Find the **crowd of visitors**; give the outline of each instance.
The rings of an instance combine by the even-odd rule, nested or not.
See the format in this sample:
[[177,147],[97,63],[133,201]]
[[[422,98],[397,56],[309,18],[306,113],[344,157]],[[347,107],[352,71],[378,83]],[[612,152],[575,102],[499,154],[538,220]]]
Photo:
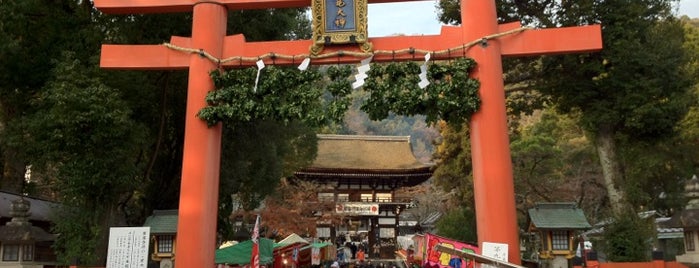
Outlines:
[[374,253],[371,257],[366,251],[366,245],[362,244],[357,245],[357,244],[350,242],[345,242],[345,244],[337,250],[337,256],[335,262],[330,266],[333,268],[343,268],[347,267],[362,268],[377,268],[381,267],[392,268],[400,268],[393,266],[395,267],[387,266],[383,263],[373,264],[370,258],[379,258],[379,251],[380,247],[375,247]]

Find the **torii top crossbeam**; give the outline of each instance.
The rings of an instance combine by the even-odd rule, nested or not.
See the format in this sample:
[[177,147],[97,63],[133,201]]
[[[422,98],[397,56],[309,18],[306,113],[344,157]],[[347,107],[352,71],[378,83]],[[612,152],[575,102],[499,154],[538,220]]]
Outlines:
[[[195,4],[205,2],[216,3],[224,6],[229,10],[257,9],[307,7],[311,5],[311,0],[225,0],[207,1],[185,0],[170,0],[166,1],[148,0],[144,1],[138,0],[96,0],[95,5],[103,12],[112,14],[157,13],[191,12]],[[408,2],[404,0],[369,0],[370,3]],[[421,1],[419,0],[407,0],[410,1]]]
[[[439,58],[472,57],[478,64],[473,74],[481,83],[480,94],[482,102],[481,108],[470,120],[474,182],[474,191],[479,242],[508,243],[509,262],[520,264],[518,229],[516,219],[513,178],[505,111],[505,99],[501,60],[502,56],[534,55],[596,51],[602,48],[600,26],[589,26],[525,31],[489,40],[483,45],[478,45]],[[214,260],[221,132],[220,125],[209,129],[205,122],[196,118],[197,112],[205,106],[206,92],[215,89],[208,72],[218,67],[216,63],[199,55],[176,51],[161,45],[102,45],[101,64],[102,68],[130,69],[189,69],[189,84],[187,103],[183,165],[175,264],[178,268],[213,267]],[[170,41],[179,46],[204,51],[219,60],[233,56],[256,57],[269,52],[292,55],[308,54],[311,40],[264,42],[246,42],[242,36],[226,36],[227,10],[297,7],[309,6],[311,1],[293,0],[94,0],[95,6],[103,12],[121,14],[144,13],[193,12],[192,38],[175,37]],[[494,0],[461,0],[462,27],[444,27],[440,35],[369,38],[376,50],[395,50],[410,47],[431,51],[454,48],[520,26],[516,24],[498,25]],[[340,56],[333,58],[313,59],[313,63],[358,62],[356,58]],[[412,55],[396,56],[376,55],[373,61],[412,60]],[[327,47],[326,50],[351,50],[351,47]],[[292,64],[294,60],[276,60],[274,64]],[[251,64],[240,61],[227,63],[231,66]],[[401,2],[392,0],[375,0],[368,3]]]
[[[599,33],[599,25],[570,28],[556,28],[544,30],[526,30],[497,38],[501,44],[501,56],[523,56],[559,53],[590,51],[589,43],[595,40],[595,35]],[[135,69],[189,69],[190,54],[187,53],[158,44],[129,46],[119,45],[103,45],[103,50],[101,64],[102,68]],[[396,51],[408,49],[407,44],[416,50],[443,51],[441,55],[433,55],[433,58],[455,58],[464,56],[462,45],[463,35],[461,27],[453,26],[442,26],[441,33],[437,35],[380,37],[370,39],[376,48],[386,51]],[[312,45],[312,40],[247,42],[243,35],[224,36],[222,59],[233,58],[257,58],[262,55],[273,53],[280,55],[295,55],[295,59],[276,58],[273,63],[277,65],[299,64],[308,53],[308,48]],[[373,61],[420,60],[420,55],[402,53],[398,54],[383,53],[374,55]],[[314,64],[356,63],[359,59],[349,56],[343,57],[330,57],[313,59]],[[192,49],[191,38],[173,36],[169,43],[173,46]],[[498,25],[498,33],[511,32],[520,28],[521,24],[514,23]],[[221,64],[225,67],[255,66],[255,62],[234,60]],[[354,47],[343,45],[325,48],[325,52],[351,51]],[[549,36],[570,35],[568,38],[551,40]],[[272,63],[272,59],[265,59],[267,63]],[[443,52],[452,49],[448,54]],[[478,41],[480,38],[468,42]],[[573,29],[576,33],[570,34]]]

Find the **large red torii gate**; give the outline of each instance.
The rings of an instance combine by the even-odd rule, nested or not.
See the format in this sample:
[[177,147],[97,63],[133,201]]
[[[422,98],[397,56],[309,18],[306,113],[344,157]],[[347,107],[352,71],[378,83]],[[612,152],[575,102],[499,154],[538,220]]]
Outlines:
[[[518,227],[516,221],[513,178],[506,118],[504,86],[502,76],[501,57],[596,51],[602,49],[601,30],[598,25],[525,31],[491,40],[487,44],[468,48],[465,54],[479,63],[473,74],[481,82],[480,95],[482,102],[481,108],[470,120],[474,182],[474,190],[479,242],[492,242],[509,244],[509,262],[520,263]],[[208,72],[219,67],[213,61],[195,54],[185,53],[160,45],[102,45],[101,67],[116,69],[189,69],[184,151],[175,264],[180,268],[213,267],[216,235],[221,135],[221,125],[208,128],[206,123],[196,117],[197,112],[206,106],[205,96],[214,86]],[[271,52],[292,55],[307,54],[312,40],[288,41],[246,42],[242,35],[226,36],[227,10],[302,7],[310,6],[310,0],[94,0],[95,6],[103,12],[117,14],[182,12],[193,12],[192,38],[172,37],[171,44],[203,51],[219,59],[236,56],[255,57]],[[376,50],[401,50],[408,46],[429,51],[437,51],[457,47],[469,42],[521,27],[518,23],[498,25],[494,0],[461,0],[462,26],[444,26],[439,35],[382,37],[369,39]],[[397,55],[375,55],[373,61],[412,60],[415,55],[401,54]],[[314,59],[314,63],[357,62],[355,57],[339,56],[334,58]],[[275,64],[298,64],[302,59],[280,59],[275,59]],[[254,65],[253,61],[227,62],[224,66],[239,66]],[[350,46],[326,47],[325,51],[356,50]],[[370,3],[400,2],[404,0],[369,0]],[[462,57],[463,53],[451,53],[444,58]]]

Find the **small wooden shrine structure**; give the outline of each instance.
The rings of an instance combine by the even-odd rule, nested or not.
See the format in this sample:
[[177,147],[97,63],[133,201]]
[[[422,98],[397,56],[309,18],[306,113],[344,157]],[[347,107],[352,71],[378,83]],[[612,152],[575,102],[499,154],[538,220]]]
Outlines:
[[147,217],[143,226],[150,227],[151,241],[152,248],[151,251],[151,260],[158,263],[162,267],[172,267],[175,256],[178,215],[178,210],[154,210],[151,216]]
[[528,231],[537,233],[540,241],[538,248],[539,258],[544,260],[552,265],[551,267],[568,267],[568,263],[575,255],[575,244],[576,231],[580,231],[588,229],[592,227],[587,220],[582,209],[578,208],[576,203],[561,202],[559,203],[538,203],[532,208],[528,210],[530,223]]

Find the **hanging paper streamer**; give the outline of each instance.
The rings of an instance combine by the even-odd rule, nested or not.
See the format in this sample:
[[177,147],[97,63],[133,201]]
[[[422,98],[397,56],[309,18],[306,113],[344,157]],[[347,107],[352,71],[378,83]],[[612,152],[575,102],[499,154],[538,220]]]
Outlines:
[[356,80],[352,85],[353,89],[356,89],[360,87],[364,84],[364,80],[369,76],[365,73],[370,70],[370,66],[369,64],[374,56],[371,56],[361,61],[361,65],[357,67],[358,71],[358,74],[354,76]]
[[254,91],[255,93],[257,88],[260,75],[261,70],[265,67],[263,60],[259,60],[256,62],[258,69],[255,82]]
[[420,67],[421,72],[419,75],[420,81],[417,85],[422,89],[426,88],[430,83],[427,78],[427,63],[430,59],[431,55],[430,53],[426,53],[424,59],[425,57],[425,61]]
[[310,58],[305,58],[302,62],[298,67],[299,70],[304,71],[307,69],[310,63]]

